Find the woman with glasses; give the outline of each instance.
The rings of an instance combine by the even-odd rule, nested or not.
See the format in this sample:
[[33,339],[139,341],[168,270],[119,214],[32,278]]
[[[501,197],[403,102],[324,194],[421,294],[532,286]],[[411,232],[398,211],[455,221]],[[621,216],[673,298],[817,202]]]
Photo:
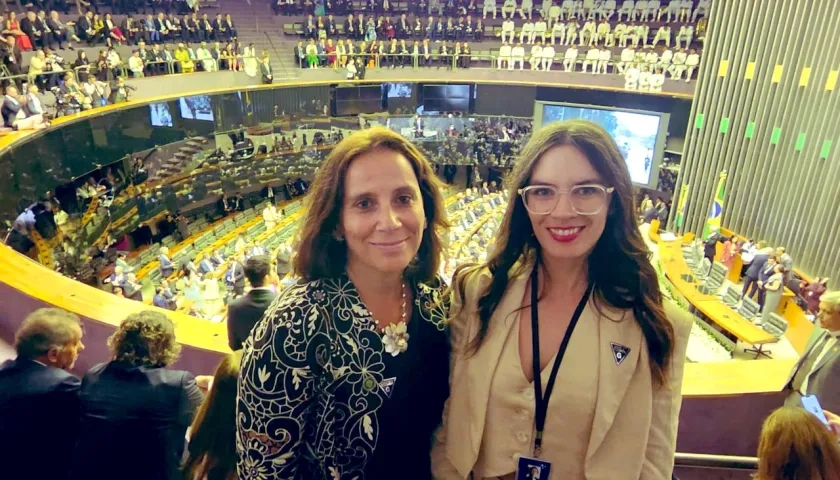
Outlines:
[[614,140],[599,126],[588,121],[555,122],[535,132],[521,153],[508,180],[511,194],[492,255],[482,264],[462,267],[456,272],[450,321],[452,348],[451,393],[433,452],[433,475],[438,480],[460,479],[513,478],[518,470],[523,477],[531,466],[539,466],[550,478],[572,480],[588,478],[669,479],[673,466],[684,359],[692,320],[661,297],[656,274],[635,220],[632,186],[628,171]]

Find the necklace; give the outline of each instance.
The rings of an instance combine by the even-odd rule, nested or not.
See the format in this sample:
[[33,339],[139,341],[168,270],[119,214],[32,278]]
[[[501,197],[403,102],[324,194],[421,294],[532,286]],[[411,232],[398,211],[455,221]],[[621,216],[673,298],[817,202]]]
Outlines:
[[[382,332],[382,340],[386,353],[390,353],[394,357],[407,350],[409,335],[407,332],[407,325],[406,321],[407,313],[407,304],[406,285],[402,282],[401,287],[402,294],[401,313],[400,322],[385,326]],[[379,322],[374,318],[375,323],[379,326]]]

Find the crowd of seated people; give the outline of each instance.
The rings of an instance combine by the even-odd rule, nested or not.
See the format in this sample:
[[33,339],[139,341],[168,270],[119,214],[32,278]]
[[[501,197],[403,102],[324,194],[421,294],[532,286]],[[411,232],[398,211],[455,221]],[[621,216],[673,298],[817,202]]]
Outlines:
[[[524,69],[527,62],[532,70],[550,71],[555,59],[561,59],[565,71],[577,71],[578,65],[594,74],[607,74],[610,67],[614,73],[626,76],[629,89],[660,91],[667,72],[674,79],[682,79],[683,73],[690,80],[700,61],[698,51],[690,47],[695,39],[695,25],[686,23],[672,29],[666,22],[657,29],[651,41],[649,16],[631,12],[627,14],[627,23],[619,17],[615,26],[609,21],[615,11],[605,11],[600,8],[589,11],[564,10],[551,16],[545,7],[541,14],[533,15],[530,8],[525,11],[518,9],[524,22],[518,26],[505,13],[500,33],[501,47],[491,60],[499,69]],[[470,42],[482,42],[485,28],[481,17],[472,18],[477,9],[455,6],[444,19],[443,13],[423,19],[422,13],[411,19],[404,13],[397,19],[390,18],[389,11],[376,7],[369,9],[369,13],[349,13],[343,24],[330,13],[325,17],[309,15],[303,25],[303,37],[307,44],[300,42],[293,51],[299,66],[310,68],[329,65],[335,68],[344,68],[351,64],[347,78],[364,78],[362,69],[376,65],[389,66],[453,66],[468,69],[472,56]],[[623,48],[620,59],[613,60],[613,49],[617,46]],[[667,48],[660,55],[654,49],[662,41]],[[677,12],[676,20],[688,20]],[[671,11],[663,10],[667,15],[670,23]],[[671,50],[672,38],[676,44],[675,50]],[[555,45],[568,47],[560,51]],[[654,21],[663,15],[654,15]]]

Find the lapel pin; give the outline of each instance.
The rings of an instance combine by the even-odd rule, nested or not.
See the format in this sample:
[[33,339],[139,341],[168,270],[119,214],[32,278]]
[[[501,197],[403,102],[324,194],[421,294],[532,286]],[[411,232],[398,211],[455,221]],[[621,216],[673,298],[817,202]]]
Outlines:
[[613,356],[617,366],[621,364],[630,353],[630,348],[623,345],[612,342],[610,343],[611,347]]
[[385,379],[379,383],[379,387],[388,398],[390,399],[396,379],[395,376],[391,378]]

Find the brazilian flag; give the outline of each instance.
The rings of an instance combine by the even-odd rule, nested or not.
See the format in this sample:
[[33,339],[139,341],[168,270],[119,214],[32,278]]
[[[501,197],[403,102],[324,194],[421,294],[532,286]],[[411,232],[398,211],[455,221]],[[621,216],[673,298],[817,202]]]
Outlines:
[[726,171],[722,171],[720,175],[716,192],[709,216],[706,222],[703,233],[701,238],[706,239],[711,232],[713,227],[717,227],[718,231],[720,229],[721,219],[723,209],[725,192],[725,181],[727,177]]

